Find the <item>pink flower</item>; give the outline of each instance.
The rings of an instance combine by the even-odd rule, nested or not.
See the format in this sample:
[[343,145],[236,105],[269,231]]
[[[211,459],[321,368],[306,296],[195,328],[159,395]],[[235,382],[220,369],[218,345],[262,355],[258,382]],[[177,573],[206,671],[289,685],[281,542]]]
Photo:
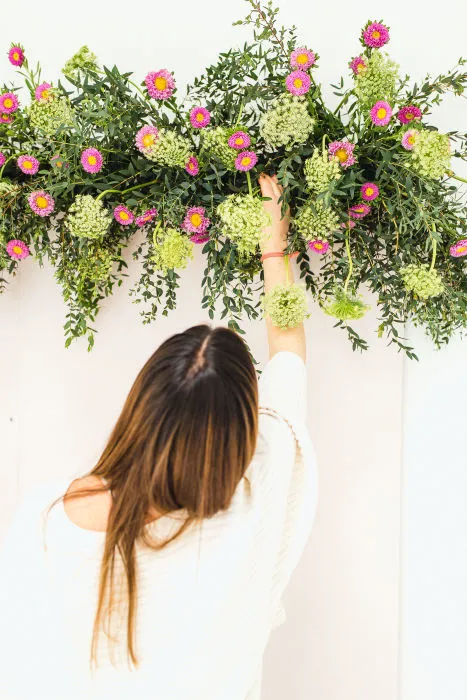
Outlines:
[[410,123],[414,120],[421,119],[422,115],[421,110],[417,107],[413,105],[409,105],[402,108],[397,112],[397,117],[401,123],[406,124]]
[[52,97],[50,91],[52,87],[50,83],[44,82],[35,88],[35,100],[43,102],[49,101]]
[[355,75],[357,75],[365,71],[367,67],[367,64],[364,58],[360,55],[353,58],[349,65]]
[[193,234],[190,238],[191,241],[196,244],[203,244],[210,240],[210,236],[207,234]]
[[81,157],[81,163],[83,168],[86,172],[94,174],[98,172],[102,169],[103,163],[103,158],[101,154],[98,149],[92,148],[88,148],[83,151]]
[[6,157],[3,152],[0,152],[0,167],[2,167],[6,161]]
[[152,221],[158,215],[158,211],[155,207],[151,209],[147,210],[140,216],[136,217],[136,225],[139,227],[143,227]]
[[310,68],[316,61],[316,55],[310,50],[306,48],[299,48],[291,52],[290,59],[290,63],[291,67],[296,68],[303,70]]
[[8,57],[11,64],[15,66],[20,67],[23,65],[25,56],[23,51],[21,47],[17,45],[11,47],[8,53]]
[[17,110],[19,106],[19,102],[17,96],[12,92],[7,92],[0,95],[0,112],[7,114],[11,114]]
[[0,123],[10,123],[13,121],[13,117],[12,115],[0,112]]
[[187,211],[183,222],[181,228],[192,234],[205,234],[210,224],[210,220],[205,215],[205,208],[201,207],[190,207]]
[[364,43],[371,48],[379,48],[386,44],[389,40],[389,29],[384,25],[377,22],[370,23],[363,31],[362,35]]
[[377,185],[368,181],[361,186],[361,192],[362,198],[366,201],[371,201],[377,198],[379,194],[379,189]]
[[53,198],[47,193],[43,190],[33,192],[29,195],[28,200],[29,205],[34,212],[38,215],[42,217],[48,216],[54,211],[55,203]]
[[158,71],[148,73],[145,79],[146,86],[150,97],[160,100],[164,100],[171,97],[175,88],[175,81],[173,76],[166,68]]
[[229,137],[228,141],[228,145],[232,148],[239,150],[246,148],[250,145],[251,141],[249,135],[242,131],[237,131]]
[[351,167],[356,161],[353,152],[355,145],[345,141],[336,141],[329,144],[328,151],[330,159],[332,158],[336,159],[343,168]]
[[411,130],[406,131],[402,137],[401,142],[402,146],[407,150],[413,150],[418,132],[418,131],[414,129],[409,129]]
[[37,159],[31,156],[27,155],[21,155],[17,160],[17,164],[21,171],[26,174],[32,175],[36,174],[39,168],[40,163]]
[[235,161],[235,166],[237,170],[242,171],[248,171],[252,169],[256,164],[258,160],[257,153],[250,151],[242,151],[237,157]]
[[347,229],[351,229],[355,227],[356,225],[354,221],[350,220],[343,222],[340,225],[341,228]]
[[114,208],[113,214],[115,219],[121,224],[125,226],[130,225],[134,219],[134,215],[128,208],[123,205],[119,205]]
[[370,213],[371,209],[369,205],[363,203],[355,205],[349,208],[348,212],[350,217],[354,219],[360,219],[366,216]]
[[317,238],[312,240],[307,243],[308,248],[313,251],[320,254],[324,254],[328,251],[329,247],[329,243],[326,239]]
[[467,255],[467,239],[462,239],[450,247],[450,255],[454,257],[461,257]]
[[195,128],[204,128],[210,123],[211,119],[211,114],[206,108],[202,107],[194,107],[190,113],[190,119],[191,125]]
[[198,174],[199,172],[199,164],[197,158],[193,156],[190,156],[185,166],[185,170],[191,175],[194,176]]
[[137,149],[144,154],[145,154],[149,148],[153,145],[158,138],[158,129],[154,126],[146,125],[139,129],[135,137],[135,141]]
[[300,70],[296,70],[289,74],[286,79],[286,87],[289,92],[295,96],[299,96],[304,94],[308,92],[310,88],[311,82],[310,76],[305,72]]
[[14,239],[9,241],[6,247],[7,252],[9,256],[13,259],[17,260],[21,260],[29,256],[30,252],[28,246],[21,240]]
[[69,168],[69,163],[64,161],[60,158],[59,154],[55,155],[51,158],[51,163],[54,168],[58,169],[65,168]]
[[375,125],[380,126],[386,126],[390,122],[392,115],[392,109],[388,102],[384,101],[377,101],[374,105],[370,111],[370,116],[371,120]]

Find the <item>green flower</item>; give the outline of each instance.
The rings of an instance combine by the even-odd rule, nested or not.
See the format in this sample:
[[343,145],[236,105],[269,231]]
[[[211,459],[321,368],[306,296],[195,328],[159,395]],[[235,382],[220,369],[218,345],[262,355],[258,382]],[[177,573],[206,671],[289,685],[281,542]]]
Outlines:
[[426,299],[440,295],[444,290],[444,285],[440,274],[434,269],[429,269],[427,262],[420,264],[410,264],[400,269],[400,275],[403,281],[405,287],[408,292],[412,292],[422,299]]
[[194,244],[183,234],[179,230],[172,228],[168,228],[161,234],[157,227],[153,236],[154,253],[151,258],[156,269],[165,272],[170,269],[183,268],[187,266],[189,260],[193,258],[193,250]]
[[304,172],[306,181],[310,191],[318,193],[326,190],[331,182],[338,180],[341,176],[341,169],[337,160],[329,158],[328,154],[323,155],[318,148],[315,148],[311,157],[305,161]]
[[334,300],[324,307],[325,313],[329,315],[345,321],[350,320],[357,320],[364,316],[371,307],[363,302],[361,296],[357,297],[348,293],[342,288],[338,288],[335,292]]
[[289,150],[294,144],[302,144],[307,141],[314,128],[315,121],[308,112],[307,101],[305,97],[285,93],[276,99],[269,110],[260,119],[260,132],[262,137],[272,149],[278,148],[282,146]]
[[221,220],[224,234],[236,244],[241,255],[246,255],[254,254],[258,245],[264,236],[262,229],[271,224],[271,217],[264,209],[262,200],[250,194],[231,194],[217,208],[217,212]]
[[359,100],[364,108],[370,108],[376,102],[380,100],[392,101],[396,95],[397,89],[398,74],[399,66],[386,55],[378,51],[373,51],[367,63],[367,69],[355,75],[355,92]]
[[96,200],[90,195],[77,195],[76,199],[70,207],[66,222],[71,235],[89,239],[96,239],[104,236],[107,232],[112,220],[111,214],[105,209],[101,200]]
[[330,232],[332,232],[339,228],[339,218],[335,211],[328,207],[325,207],[323,203],[319,201],[314,203],[313,207],[310,205],[303,206],[298,212],[294,220],[297,231],[306,239],[311,240],[315,238],[326,238]]
[[96,55],[89,50],[88,46],[84,45],[67,61],[62,71],[65,76],[74,79],[78,77],[79,70],[80,71],[84,72],[92,70],[96,71],[98,68]]
[[450,152],[450,141],[448,135],[442,134],[437,131],[424,129],[418,132],[416,136],[413,148],[411,152],[411,166],[420,176],[434,179],[438,179],[443,177],[450,166],[451,155]]
[[296,284],[283,285],[279,284],[263,297],[262,304],[265,315],[269,317],[273,325],[283,330],[290,328],[294,328],[301,324],[311,314],[307,313],[307,300],[305,290],[300,286]]
[[235,160],[238,154],[236,150],[232,148],[228,145],[228,140],[234,132],[241,129],[236,127],[234,128],[215,127],[210,129],[204,129],[202,132],[202,146],[204,150],[218,158],[227,169],[231,170],[235,170]]
[[104,281],[110,276],[113,262],[112,254],[110,250],[96,246],[88,249],[87,254],[82,256],[78,259],[77,266],[78,275],[81,277],[96,283]]
[[190,155],[191,145],[187,139],[172,130],[161,128],[157,139],[149,148],[145,150],[145,156],[160,165],[172,167],[185,167],[187,161]]
[[51,96],[51,100],[43,101],[34,100],[29,108],[29,119],[32,127],[48,135],[53,135],[61,126],[71,126],[74,120],[74,116],[72,107],[67,97],[57,95],[53,90],[50,90]]

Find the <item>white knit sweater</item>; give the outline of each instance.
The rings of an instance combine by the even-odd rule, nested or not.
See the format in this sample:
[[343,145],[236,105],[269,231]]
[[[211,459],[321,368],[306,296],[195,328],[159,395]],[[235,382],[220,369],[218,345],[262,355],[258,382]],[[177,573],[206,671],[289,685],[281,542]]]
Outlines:
[[[304,362],[294,353],[280,352],[267,364],[260,381],[260,435],[256,454],[237,490],[229,510],[193,527],[160,553],[138,546],[137,560],[138,572],[137,654],[141,663],[138,670],[129,671],[123,654],[110,663],[105,638],[101,635],[100,666],[93,675],[88,665],[97,593],[97,582],[105,534],[80,528],[69,520],[62,504],[53,508],[46,523],[42,515],[53,499],[66,492],[71,479],[48,482],[29,495],[20,507],[3,544],[0,561],[0,700],[251,700],[259,700],[262,656],[272,628],[283,620],[281,596],[308,538],[315,510],[317,492],[315,455],[305,424],[307,379]],[[169,516],[149,525],[164,536],[179,526],[177,518]]]

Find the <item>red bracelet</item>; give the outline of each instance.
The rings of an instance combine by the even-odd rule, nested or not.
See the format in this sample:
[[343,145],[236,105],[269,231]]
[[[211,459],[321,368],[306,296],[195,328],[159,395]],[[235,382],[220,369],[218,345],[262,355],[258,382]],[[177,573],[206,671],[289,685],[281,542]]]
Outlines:
[[289,258],[294,258],[298,256],[300,252],[296,251],[295,252],[288,254],[283,253],[285,252],[274,252],[266,253],[261,256],[261,262],[268,258],[275,257],[283,257],[287,254]]

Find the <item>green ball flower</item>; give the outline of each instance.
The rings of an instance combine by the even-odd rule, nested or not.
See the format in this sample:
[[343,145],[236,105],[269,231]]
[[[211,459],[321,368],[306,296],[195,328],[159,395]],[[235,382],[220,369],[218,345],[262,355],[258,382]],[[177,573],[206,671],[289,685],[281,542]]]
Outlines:
[[189,260],[193,258],[193,250],[194,244],[183,234],[179,230],[172,228],[168,228],[161,234],[157,228],[153,236],[153,240],[154,252],[151,258],[156,269],[165,272],[171,269],[186,268]]
[[241,128],[226,128],[218,127],[202,130],[202,146],[205,151],[218,158],[227,169],[231,170],[235,170],[235,160],[239,152],[232,148],[228,144],[228,140],[232,134]]
[[263,297],[262,304],[265,315],[269,317],[273,325],[283,330],[296,327],[300,324],[311,315],[307,311],[307,300],[305,290],[300,286],[296,284],[283,285],[279,284]]
[[113,259],[111,251],[106,248],[95,247],[88,250],[88,254],[79,258],[77,264],[78,275],[83,278],[96,283],[102,282],[109,278],[112,269]]
[[343,288],[338,288],[335,292],[334,300],[324,308],[325,313],[329,315],[344,321],[351,320],[357,320],[364,316],[371,307],[363,302],[361,296],[357,297],[347,293]]
[[68,216],[66,222],[71,235],[83,238],[92,239],[102,238],[107,232],[112,220],[112,216],[105,208],[101,200],[96,200],[90,195],[77,195],[74,203],[70,206]]
[[34,100],[28,110],[31,127],[48,135],[53,135],[61,126],[71,126],[74,120],[74,116],[72,107],[67,97],[59,96],[50,90],[51,96],[51,100],[43,101]]
[[276,98],[269,110],[260,119],[260,133],[262,137],[271,148],[275,149],[283,146],[288,150],[295,144],[302,144],[307,141],[314,128],[315,121],[308,112],[307,101],[305,97],[292,95],[288,92]]
[[62,71],[65,76],[74,79],[78,77],[79,71],[84,72],[98,69],[97,58],[95,54],[89,50],[88,46],[84,45],[67,61]]
[[263,228],[271,224],[271,217],[264,209],[262,200],[250,194],[234,194],[228,196],[217,208],[217,212],[221,220],[224,234],[236,244],[241,255],[249,255],[254,254],[258,245],[263,238]]
[[373,51],[367,62],[367,69],[355,75],[355,92],[359,100],[364,108],[370,108],[376,102],[380,100],[384,100],[392,102],[397,92],[397,83],[399,79],[399,66],[386,55],[378,51]]
[[450,149],[450,141],[448,135],[442,134],[437,131],[424,129],[418,132],[416,136],[413,148],[411,152],[411,166],[420,176],[435,179],[442,178],[450,167],[451,156]]
[[314,203],[314,208],[310,205],[306,205],[299,210],[294,220],[295,226],[297,230],[305,239],[310,240],[317,238],[321,238],[325,239],[329,234],[339,228],[339,216],[330,208],[325,206],[319,201]]
[[191,152],[191,145],[187,139],[172,130],[161,128],[157,139],[149,148],[145,150],[145,156],[149,159],[161,165],[171,167],[185,167]]
[[327,152],[324,156],[317,147],[315,148],[311,157],[305,161],[304,172],[307,184],[310,191],[318,193],[326,190],[331,182],[338,180],[341,176],[341,169],[337,160],[329,159]]
[[403,281],[405,287],[408,292],[412,292],[422,299],[426,299],[440,295],[444,290],[444,285],[440,274],[434,269],[430,269],[426,262],[421,264],[410,264],[400,269],[400,275]]

